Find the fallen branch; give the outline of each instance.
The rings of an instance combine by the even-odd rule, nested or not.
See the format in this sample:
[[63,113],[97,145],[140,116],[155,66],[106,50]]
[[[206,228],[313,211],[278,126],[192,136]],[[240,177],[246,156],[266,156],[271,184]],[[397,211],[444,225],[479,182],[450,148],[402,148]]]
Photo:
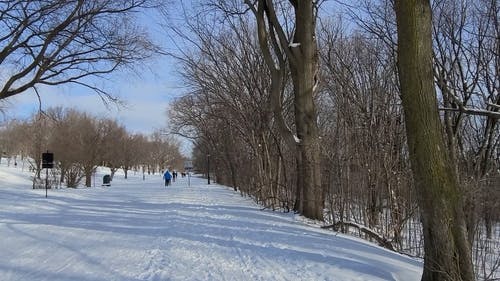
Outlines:
[[322,226],[321,228],[327,229],[332,228],[336,231],[342,226],[354,227],[358,229],[363,233],[376,240],[380,246],[393,251],[396,251],[393,246],[391,242],[373,230],[366,227],[353,222],[345,221],[339,221],[331,225]]

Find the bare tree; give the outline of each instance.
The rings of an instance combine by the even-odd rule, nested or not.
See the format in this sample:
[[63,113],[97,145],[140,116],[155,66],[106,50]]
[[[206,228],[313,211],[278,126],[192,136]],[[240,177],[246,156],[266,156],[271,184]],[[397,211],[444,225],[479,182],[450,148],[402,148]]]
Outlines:
[[148,141],[148,147],[147,149],[149,157],[148,161],[154,169],[159,169],[159,171],[168,168],[171,170],[175,169],[175,167],[179,167],[183,166],[184,160],[179,150],[180,145],[173,137],[157,131],[150,135]]
[[22,145],[22,150],[26,152],[31,168],[35,171],[34,182],[35,183],[36,179],[40,180],[42,165],[42,153],[46,151],[48,147],[49,135],[50,137],[51,120],[45,115],[38,113],[32,115],[31,120],[23,122],[20,129],[22,133],[20,138]]
[[[76,124],[76,112],[73,110],[64,110],[61,106],[56,108],[49,108],[47,111],[47,116],[55,122],[53,129],[51,132],[49,144],[50,150],[54,153],[56,157],[55,161],[58,163],[58,167],[60,170],[60,182],[63,183],[66,181],[67,174],[66,174],[76,157],[74,157],[73,143],[75,142],[73,131],[70,131],[71,125],[74,121]],[[70,177],[72,181],[71,184],[67,182],[67,186],[76,187],[79,181],[77,183],[77,177]]]
[[[265,62],[271,73],[271,97],[270,102],[272,106],[275,120],[283,138],[288,144],[291,149],[295,149],[297,186],[295,209],[306,217],[323,220],[323,208],[324,204],[323,191],[321,187],[320,154],[314,97],[317,88],[318,78],[318,54],[316,38],[316,30],[317,10],[320,1],[278,1],[260,0],[258,1],[244,1],[244,7],[234,1],[212,1],[216,7],[224,12],[226,16],[233,15],[244,15],[249,9],[256,22],[260,48]],[[285,87],[284,82],[288,70],[291,78],[293,90],[294,122],[295,127],[293,132],[284,120],[282,109],[282,93]]]
[[410,158],[414,177],[418,191],[422,220],[425,248],[423,280],[427,281],[436,280],[475,280],[471,256],[470,246],[467,240],[467,233],[463,211],[463,199],[457,176],[449,155],[446,151],[437,105],[437,101],[433,78],[432,51],[432,22],[430,1],[396,1],[395,5],[398,33],[398,66]]
[[20,153],[22,158],[24,156],[22,144],[23,144],[22,133],[19,129],[22,123],[16,120],[12,120],[4,123],[1,127],[0,136],[0,157],[7,157],[7,164],[10,165],[11,159],[16,157]]
[[150,0],[124,0],[92,1],[76,0],[54,1],[10,0],[0,2],[0,64],[5,71],[0,86],[0,100],[23,92],[38,85],[55,85],[70,83],[87,87],[108,98],[113,98],[111,94],[89,81],[86,77],[100,77],[118,69],[149,57],[158,49],[147,36],[144,30],[134,23],[134,13],[140,9],[154,6],[156,1]]
[[[124,157],[124,155],[129,152],[123,150],[124,145],[123,142],[128,138],[128,134],[125,128],[117,123],[115,120],[104,119],[101,124],[102,128],[102,156],[103,166],[109,167],[111,171],[111,180],[113,179],[114,175],[119,168],[121,168],[122,160]],[[136,153],[138,151],[133,151]]]
[[406,151],[403,116],[395,70],[393,66],[395,62],[392,51],[381,39],[368,37],[359,31],[347,32],[340,19],[334,23],[326,19],[321,24],[318,33],[322,66],[322,82],[320,86],[318,102],[322,148],[323,182],[329,214],[327,221],[332,228],[349,233],[358,233],[367,239],[374,240],[385,247],[400,250],[407,246],[405,227],[408,220],[414,217],[416,205],[412,198],[409,163]]
[[138,135],[128,135],[119,143],[120,147],[120,154],[121,154],[118,158],[120,161],[120,165],[124,172],[124,178],[127,179],[128,177],[128,171],[137,164],[140,155],[136,154],[141,144],[142,136]]

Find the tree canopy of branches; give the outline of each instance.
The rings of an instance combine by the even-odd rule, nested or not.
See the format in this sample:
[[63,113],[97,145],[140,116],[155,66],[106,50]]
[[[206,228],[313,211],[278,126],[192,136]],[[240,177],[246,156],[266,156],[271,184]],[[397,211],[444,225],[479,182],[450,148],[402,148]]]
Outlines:
[[38,85],[57,85],[67,83],[77,84],[91,89],[103,96],[113,98],[111,94],[100,88],[88,78],[103,76],[123,67],[150,57],[158,49],[142,30],[134,21],[134,13],[140,9],[156,6],[155,0],[118,0],[96,1],[74,0],[57,1],[25,0],[9,0],[0,2],[0,65],[2,69],[0,80],[0,100],[18,94]]

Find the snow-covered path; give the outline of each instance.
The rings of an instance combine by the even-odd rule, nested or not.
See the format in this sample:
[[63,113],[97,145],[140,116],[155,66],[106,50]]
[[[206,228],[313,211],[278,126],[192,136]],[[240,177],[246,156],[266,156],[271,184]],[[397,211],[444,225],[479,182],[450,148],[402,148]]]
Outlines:
[[164,188],[160,176],[148,176],[144,182],[139,174],[126,180],[118,174],[109,188],[71,189],[49,190],[49,196],[46,200],[44,190],[32,190],[26,176],[14,168],[0,167],[0,280],[89,280],[315,280],[420,280],[421,263],[385,250],[371,244],[303,224],[290,214],[262,210],[249,199],[242,197],[230,189],[214,184],[207,186],[205,180],[191,177],[191,186],[187,187],[187,178],[178,180],[170,187]]

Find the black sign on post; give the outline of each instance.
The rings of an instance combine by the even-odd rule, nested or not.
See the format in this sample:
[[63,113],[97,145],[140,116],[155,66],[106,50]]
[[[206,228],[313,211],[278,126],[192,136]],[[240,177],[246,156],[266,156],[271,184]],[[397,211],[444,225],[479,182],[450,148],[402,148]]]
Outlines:
[[47,199],[48,181],[48,169],[52,169],[54,165],[54,157],[53,153],[49,153],[48,150],[46,153],[42,153],[42,169],[45,168],[46,168],[46,181],[45,185],[46,193],[46,197]]
[[45,152],[47,153],[42,153],[42,168],[53,168],[54,164],[54,157],[53,153]]

